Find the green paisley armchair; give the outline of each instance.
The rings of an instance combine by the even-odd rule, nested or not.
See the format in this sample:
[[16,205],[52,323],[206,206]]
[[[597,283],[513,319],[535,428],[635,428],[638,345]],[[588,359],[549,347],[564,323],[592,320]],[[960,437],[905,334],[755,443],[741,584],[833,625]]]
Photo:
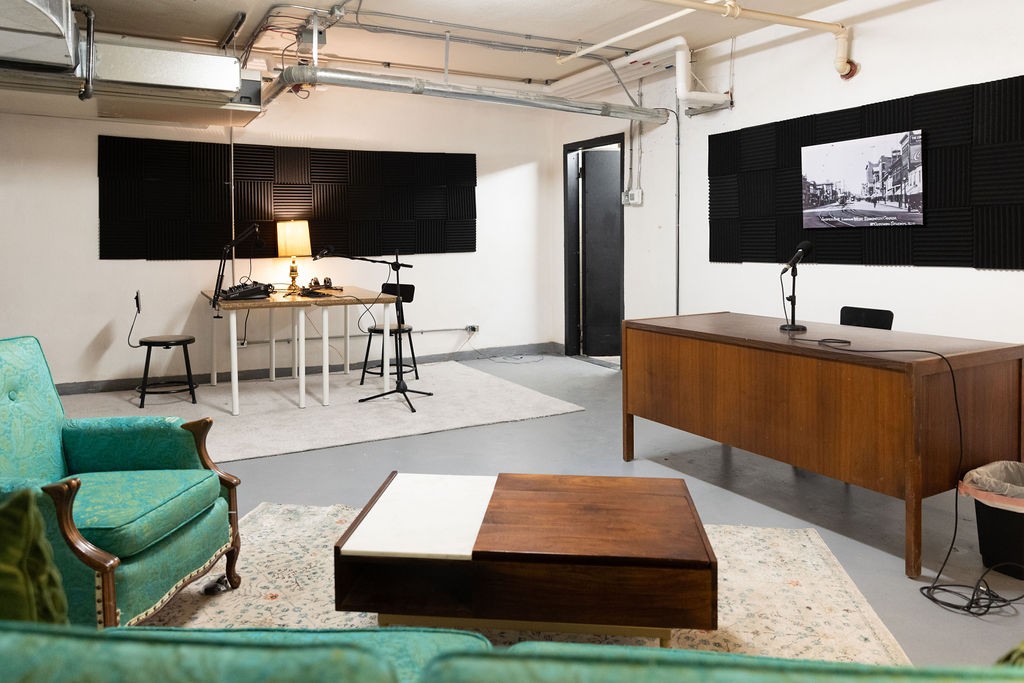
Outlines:
[[20,489],[32,490],[46,522],[47,535],[67,594],[69,622],[103,627],[135,624],[159,610],[179,589],[208,572],[222,556],[227,556],[225,582],[233,588],[241,584],[236,568],[240,545],[237,525],[236,488],[240,480],[216,468],[206,449],[206,436],[213,422],[209,418],[187,423],[178,418],[147,416],[67,419],[39,342],[33,336],[0,339],[0,500]]

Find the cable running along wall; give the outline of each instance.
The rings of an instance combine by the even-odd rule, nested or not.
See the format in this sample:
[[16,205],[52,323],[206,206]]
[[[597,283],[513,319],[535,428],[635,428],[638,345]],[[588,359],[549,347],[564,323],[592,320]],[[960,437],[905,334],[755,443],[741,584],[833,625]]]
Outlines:
[[[251,241],[240,247],[245,256],[276,257],[276,220],[309,219],[311,245],[314,252],[331,245],[339,252],[354,256],[425,253],[471,252],[476,250],[476,155],[468,154],[389,152],[300,148],[234,144],[235,219],[238,231],[255,222],[261,225],[262,248]],[[219,259],[223,245],[231,241],[231,145],[98,136],[100,258],[166,260]]]
[[[1024,270],[1024,114],[1024,76],[928,93],[741,129],[709,137],[710,262],[786,262],[798,242],[809,238],[815,245],[810,261],[822,263],[881,265],[949,266]],[[803,230],[802,216],[801,147],[921,128],[924,169],[924,226]]]

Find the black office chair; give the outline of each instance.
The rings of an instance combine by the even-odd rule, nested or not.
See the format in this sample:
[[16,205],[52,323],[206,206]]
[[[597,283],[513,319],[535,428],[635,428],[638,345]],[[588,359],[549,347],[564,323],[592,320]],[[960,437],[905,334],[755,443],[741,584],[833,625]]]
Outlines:
[[[400,297],[402,304],[396,307],[396,322],[390,325],[391,334],[394,340],[396,359],[398,354],[399,335],[404,334],[407,342],[408,356],[412,363],[403,363],[403,370],[410,369],[414,372],[415,379],[419,379],[418,371],[412,339],[412,326],[406,323],[404,313],[404,305],[413,301],[415,290],[415,285],[406,284],[396,285],[392,283],[384,283],[381,287],[382,293]],[[373,325],[368,330],[368,339],[360,382],[362,386],[367,374],[382,376],[383,372],[383,362],[378,370],[368,369],[368,358],[374,335],[382,335],[382,357],[383,355],[384,329],[382,325]]]
[[891,330],[894,316],[893,311],[882,309],[865,308],[850,306],[843,306],[840,311],[840,325],[846,325]]
[[[191,369],[188,346],[196,341],[193,335],[165,335],[151,336],[140,338],[138,344],[131,344],[131,331],[130,329],[128,343],[134,348],[145,347],[147,351],[142,382],[135,390],[140,394],[140,409],[144,408],[146,394],[178,393],[186,391],[190,393],[192,403],[196,405],[195,386]],[[167,349],[174,347],[182,347],[186,372],[186,381],[170,380],[153,383],[149,382],[149,372],[152,350],[157,347]],[[141,313],[141,295],[138,290],[135,295],[136,319]],[[135,323],[133,319],[132,330]]]

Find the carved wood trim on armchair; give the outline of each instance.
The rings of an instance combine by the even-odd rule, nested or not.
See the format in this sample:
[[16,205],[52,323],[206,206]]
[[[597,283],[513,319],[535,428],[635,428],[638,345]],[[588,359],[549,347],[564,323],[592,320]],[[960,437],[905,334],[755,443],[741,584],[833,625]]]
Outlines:
[[229,522],[231,530],[231,548],[226,554],[226,577],[231,587],[236,588],[241,584],[241,578],[236,569],[237,562],[240,550],[240,537],[238,527],[237,502],[237,487],[241,482],[239,478],[223,471],[212,459],[207,450],[206,439],[213,423],[212,418],[207,417],[182,424],[182,428],[192,433],[200,460],[204,467],[216,473],[219,477],[222,488],[226,491],[229,509]]
[[98,621],[104,627],[117,626],[119,622],[114,577],[114,571],[121,563],[120,558],[105,551],[94,545],[83,536],[75,524],[73,517],[73,506],[75,497],[81,485],[81,479],[74,477],[43,486],[42,490],[50,496],[54,503],[59,530],[73,553],[86,565],[97,573],[99,585],[99,596],[97,610]]

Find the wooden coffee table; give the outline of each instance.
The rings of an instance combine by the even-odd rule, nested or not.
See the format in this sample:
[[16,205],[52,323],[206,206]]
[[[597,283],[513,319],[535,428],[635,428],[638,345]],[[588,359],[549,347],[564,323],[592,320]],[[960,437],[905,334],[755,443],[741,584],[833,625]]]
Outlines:
[[667,639],[673,628],[715,629],[717,625],[717,560],[682,479],[511,474],[492,476],[424,475],[392,472],[335,546],[336,610],[378,612],[382,625],[397,624],[640,635]]

